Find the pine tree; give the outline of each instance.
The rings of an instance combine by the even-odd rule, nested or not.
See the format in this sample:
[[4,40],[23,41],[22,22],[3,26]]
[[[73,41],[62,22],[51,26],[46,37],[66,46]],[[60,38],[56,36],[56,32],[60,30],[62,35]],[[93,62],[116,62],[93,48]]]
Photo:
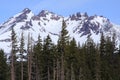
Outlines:
[[55,55],[56,59],[56,80],[60,80],[61,74],[60,75],[61,69],[61,61],[60,56],[61,58],[61,45],[59,40],[58,39],[57,46],[57,51]]
[[90,75],[88,77],[89,80],[99,80],[99,79],[98,72],[99,74],[98,70],[99,66],[98,68],[99,61],[98,63],[98,55],[95,43],[93,41],[90,37],[91,36],[89,36],[86,42],[86,46],[87,44],[86,49],[86,61],[88,68],[89,72],[90,70]]
[[[115,53],[113,52],[116,52],[115,45],[115,33],[112,38],[108,37],[106,39],[106,62],[107,68],[106,66],[107,72],[106,74],[109,80],[113,80],[114,78],[114,76],[112,75],[116,74],[112,71],[114,71],[114,63],[115,57],[114,59]],[[110,73],[112,74],[109,74]]]
[[100,44],[100,56],[102,57],[106,54],[105,51],[105,45],[106,43],[105,38],[103,33],[101,33]]
[[95,59],[95,80],[101,80],[101,71],[100,73],[101,65],[100,56],[99,47],[97,45],[95,52],[96,50]]
[[[66,62],[67,66],[66,64],[67,68],[66,72],[67,70],[66,78],[70,80],[75,80],[74,67],[73,65],[76,65],[75,62],[76,64],[76,52],[77,54],[76,50],[77,52],[77,47],[75,39],[73,38],[70,42],[68,46],[68,49],[66,49],[67,51],[65,55]],[[75,66],[75,67],[76,67],[77,66]]]
[[34,47],[34,52],[33,50],[34,54],[34,62],[36,66],[36,80],[41,80],[42,67],[42,63],[41,59],[42,59],[43,48],[42,41],[40,36],[39,34],[37,43]]
[[16,75],[15,80],[21,80],[21,62],[20,61],[16,61],[15,66],[15,73],[16,71],[15,75],[15,77]]
[[15,80],[15,69],[16,55],[17,50],[18,52],[17,43],[17,37],[15,32],[13,28],[12,27],[11,38],[11,44],[12,48],[11,51],[11,56],[10,54],[11,58],[11,80]]
[[3,50],[0,50],[0,80],[8,80],[8,66],[6,60],[7,60],[5,54]]
[[101,79],[103,80],[107,79],[105,78],[106,74],[106,69],[107,65],[106,58],[106,40],[103,33],[101,33],[100,44],[100,51],[99,49],[100,53],[100,59],[101,63],[100,64],[101,68],[100,69],[101,75]]
[[112,45],[111,38],[107,36],[106,39],[106,43],[105,47],[106,51],[105,59],[104,62],[105,60],[104,66],[105,64],[104,68],[105,67],[104,69],[106,69],[106,72],[103,74],[107,75],[105,77],[105,79],[107,79],[111,80],[112,77],[110,73],[110,69],[111,71],[112,69],[110,65],[111,58],[113,53],[112,49]]
[[23,73],[23,63],[24,55],[23,54],[25,53],[24,44],[25,46],[24,40],[24,36],[22,31],[21,37],[20,48],[20,57],[21,61],[20,59],[21,65],[21,80],[23,80],[24,75],[23,77],[24,74]]
[[57,73],[58,75],[57,70],[57,62],[58,58],[57,51],[57,46],[55,45],[53,45],[51,50],[53,57],[53,80],[57,80]]
[[65,69],[64,62],[64,56],[66,52],[65,51],[66,46],[69,41],[68,31],[66,29],[67,27],[65,21],[63,19],[61,32],[60,34],[58,42],[59,48],[59,50],[58,50],[61,54],[61,80],[64,80],[65,78],[65,74],[64,67]]
[[100,53],[101,67],[101,71],[100,69],[101,73],[101,79],[105,79],[106,80],[106,79],[113,80],[113,75],[116,74],[112,71],[114,71],[114,58],[115,60],[114,55],[115,55],[114,52],[116,51],[115,44],[116,40],[115,42],[115,33],[114,36],[112,38],[107,36],[106,37],[105,39],[102,33],[101,39],[100,46]]
[[87,80],[87,75],[86,77],[88,70],[87,72],[88,66],[86,66],[86,52],[85,54],[86,50],[86,45],[84,43],[80,48],[80,45],[78,45],[78,50],[77,54],[79,55],[76,55],[76,58],[78,62],[78,65],[77,65],[79,69],[78,68],[76,72],[79,70],[79,74],[78,72],[79,76],[78,75],[79,79],[77,80]]
[[53,54],[51,52],[52,46],[52,44],[53,46],[52,41],[49,35],[48,35],[46,39],[44,41],[43,50],[43,54],[44,60],[46,64],[43,64],[46,66],[44,67],[46,71],[44,72],[47,72],[47,80],[50,80],[52,75],[50,72],[52,71],[51,67],[54,65],[52,65],[53,61]]
[[114,72],[113,70],[114,74],[113,73],[114,76],[114,80],[119,80],[120,78],[119,74],[120,76],[120,48],[119,46],[117,53],[118,54],[114,54],[114,65],[113,63],[114,67]]
[[28,38],[27,51],[27,55],[28,67],[28,80],[32,80],[32,41],[30,35],[31,34],[28,34]]

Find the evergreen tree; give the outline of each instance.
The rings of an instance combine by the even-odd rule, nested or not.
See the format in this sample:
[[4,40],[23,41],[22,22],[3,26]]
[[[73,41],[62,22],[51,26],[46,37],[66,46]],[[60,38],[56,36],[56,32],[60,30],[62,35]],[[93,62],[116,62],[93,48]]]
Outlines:
[[0,80],[8,80],[8,66],[6,62],[7,59],[6,58],[5,54],[3,50],[0,50]]
[[53,45],[52,41],[49,35],[48,35],[46,39],[44,40],[43,49],[43,56],[44,60],[43,58],[45,64],[44,65],[44,73],[47,72],[47,75],[45,77],[47,78],[44,80],[50,80],[52,76],[52,73],[50,73],[54,70],[52,70],[53,64],[53,55],[51,50]]
[[53,58],[53,80],[57,80],[57,73],[58,75],[57,70],[58,72],[57,68],[58,70],[57,66],[57,62],[59,57],[57,53],[57,46],[55,45],[53,45],[51,49],[51,51]]
[[[86,61],[88,68],[88,72],[89,72],[91,73],[87,73],[88,77],[87,79],[92,80],[100,80],[99,67],[99,61],[98,63],[99,59],[98,61],[99,57],[97,51],[96,45],[95,44],[91,38],[89,37],[91,36],[89,36],[86,42],[86,46],[87,44],[86,49]],[[88,76],[88,74],[89,74],[89,75]]]
[[12,45],[11,53],[10,57],[11,55],[11,69],[10,67],[11,71],[11,80],[15,80],[15,66],[16,58],[16,54],[18,50],[17,45],[17,37],[15,32],[13,28],[12,27],[11,38],[11,47]]
[[67,50],[66,55],[65,53],[66,64],[67,68],[66,66],[66,79],[69,80],[75,80],[75,76],[74,69],[76,66],[75,67],[76,63],[76,52],[77,54],[76,50],[77,52],[77,47],[75,39],[73,38],[70,42],[70,43]]
[[15,80],[21,80],[21,62],[20,61],[16,61],[15,66],[15,73],[16,71],[15,75],[15,77],[16,75]]
[[27,56],[28,68],[28,80],[32,80],[32,39],[30,35],[31,34],[28,34],[28,38],[27,51]]
[[61,32],[60,34],[58,42],[59,48],[59,50],[58,50],[61,54],[61,80],[64,80],[65,78],[65,72],[64,68],[65,68],[64,64],[65,60],[64,62],[64,56],[66,52],[65,50],[66,46],[69,41],[68,31],[66,29],[67,27],[65,21],[63,19]]
[[106,53],[105,52],[105,47],[106,41],[103,33],[101,33],[100,44],[100,54],[102,58]]
[[111,74],[114,76],[114,80],[119,80],[120,78],[119,74],[120,76],[120,46],[118,50],[116,55],[116,53],[114,53],[114,65],[113,63],[114,67],[114,71],[113,69],[114,74]]
[[60,80],[61,74],[60,76],[61,69],[61,65],[60,67],[61,63],[61,58],[60,60],[61,54],[61,45],[59,39],[58,41],[57,48],[56,52],[57,51],[55,54],[56,60],[56,80]]
[[[116,52],[115,45],[115,34],[112,38],[108,37],[106,39],[106,62],[107,68],[106,69],[107,71],[106,76],[107,74],[106,78],[107,76],[109,80],[113,80],[114,78],[114,76],[112,75],[116,74],[112,71],[114,71],[114,64],[115,56],[114,58],[115,54],[114,52]],[[109,74],[110,73],[112,74]]]
[[21,35],[20,48],[20,56],[21,68],[21,80],[23,80],[24,75],[23,72],[23,62],[25,50],[24,47],[25,43],[24,42],[24,38],[23,31]]
[[86,66],[86,45],[84,43],[81,48],[79,44],[78,46],[78,50],[77,54],[79,55],[76,55],[77,60],[79,65],[78,66],[78,67],[76,71],[76,73],[78,69],[79,70],[79,74],[78,72],[79,76],[78,75],[79,79],[77,80],[87,80],[87,79],[88,66]]
[[100,45],[101,43],[100,48],[100,52],[101,66],[101,71],[100,69],[101,73],[101,79],[104,80],[113,80],[114,78],[114,76],[112,75],[116,74],[112,71],[114,71],[114,61],[115,57],[114,59],[115,53],[113,52],[116,52],[115,43],[116,42],[115,39],[115,33],[114,36],[112,38],[107,36],[106,37],[105,39],[104,36],[101,36],[101,40]]
[[100,53],[100,55],[101,65],[100,63],[101,69],[100,67],[101,75],[101,79],[103,80],[107,80],[105,79],[106,73],[106,66],[107,68],[106,61],[106,40],[103,33],[101,33],[100,44],[100,51],[99,49]]
[[42,75],[42,60],[40,60],[44,58],[42,58],[43,48],[42,41],[40,36],[39,34],[37,43],[34,47],[34,52],[33,50],[34,54],[34,62],[36,66],[36,80],[41,80],[41,75],[42,77],[41,73]]

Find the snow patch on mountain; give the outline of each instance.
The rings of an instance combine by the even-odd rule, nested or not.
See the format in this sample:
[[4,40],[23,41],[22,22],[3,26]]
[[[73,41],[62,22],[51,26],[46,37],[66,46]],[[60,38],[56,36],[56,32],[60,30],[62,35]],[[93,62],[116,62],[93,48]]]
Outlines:
[[1,24],[0,25],[0,48],[4,49],[6,53],[10,52],[10,47],[11,42],[10,38],[11,34],[11,30],[13,27],[15,31],[17,36],[18,44],[20,44],[21,33],[24,32],[25,44],[26,44],[25,46],[27,49],[27,42],[28,34],[30,34],[33,38],[33,42],[36,42],[37,40],[38,35],[40,34],[41,38],[44,40],[48,34],[49,34],[52,39],[52,40],[56,45],[61,29],[62,25],[62,21],[65,20],[67,27],[68,33],[71,39],[74,37],[76,40],[78,44],[78,42],[82,45],[86,41],[88,36],[89,36],[97,43],[99,43],[100,39],[100,36],[102,32],[107,36],[113,37],[112,36],[115,32],[116,36],[116,39],[119,44],[120,40],[120,25],[113,24],[110,20],[102,16],[98,16],[96,15],[92,16],[88,16],[88,14],[86,13],[81,13],[79,12],[75,14],[73,14],[67,17],[64,17],[60,15],[58,15],[52,12],[46,10],[42,10],[38,15],[36,15],[29,9],[27,8],[22,11],[14,16],[8,19],[9,20]]

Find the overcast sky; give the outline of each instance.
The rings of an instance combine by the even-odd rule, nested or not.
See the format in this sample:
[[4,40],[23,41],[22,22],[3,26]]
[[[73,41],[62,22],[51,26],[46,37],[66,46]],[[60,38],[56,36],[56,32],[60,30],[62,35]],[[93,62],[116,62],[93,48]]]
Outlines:
[[58,14],[61,15],[65,16],[69,16],[71,14],[78,12],[83,12],[81,13],[87,12],[89,16],[97,14],[98,15],[104,15],[102,16],[106,17],[112,21],[113,23],[120,24],[120,0],[0,0],[0,23],[4,22],[5,21],[9,18],[23,10],[24,8],[28,8],[32,10],[35,14],[37,14],[42,10],[48,10]]

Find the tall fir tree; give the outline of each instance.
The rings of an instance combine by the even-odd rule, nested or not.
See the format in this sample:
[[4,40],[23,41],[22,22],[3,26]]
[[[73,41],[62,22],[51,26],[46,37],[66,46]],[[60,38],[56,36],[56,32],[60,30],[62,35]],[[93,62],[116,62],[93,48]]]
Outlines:
[[66,49],[67,51],[65,55],[66,63],[67,64],[66,67],[66,79],[69,80],[67,79],[71,80],[75,80],[75,76],[78,76],[76,75],[75,75],[74,71],[76,66],[75,67],[76,63],[75,65],[76,61],[76,59],[77,47],[75,39],[73,38],[70,42],[68,46],[68,49]]
[[17,45],[17,37],[15,32],[12,26],[11,39],[11,48],[12,46],[11,52],[11,56],[10,54],[11,58],[11,69],[10,67],[11,71],[11,80],[15,80],[15,66],[16,58],[16,54],[18,50]]
[[101,33],[100,44],[100,49],[99,47],[100,55],[100,60],[101,62],[100,66],[101,66],[100,71],[101,73],[100,72],[101,76],[101,79],[104,80],[105,80],[106,72],[106,66],[107,68],[106,61],[106,41],[105,37],[103,33]]
[[[115,53],[113,52],[116,52],[115,43],[116,43],[115,38],[115,33],[112,38],[110,37],[106,37],[106,58],[107,60],[106,61],[107,67],[106,71],[107,69],[107,74],[106,74],[109,80],[113,80],[114,78],[114,76],[112,75],[116,74],[112,71],[114,71],[114,64],[113,66],[115,58],[114,55],[115,57]],[[112,74],[109,74],[110,73]]]
[[22,30],[20,45],[20,51],[19,49],[20,53],[20,57],[21,67],[21,80],[23,80],[24,76],[23,69],[24,71],[23,67],[23,63],[25,62],[23,62],[25,50],[24,45],[25,45],[24,40],[24,34]]
[[78,51],[76,57],[76,58],[78,62],[78,66],[77,64],[78,68],[77,70],[76,68],[76,73],[79,69],[79,75],[78,78],[79,76],[78,80],[88,80],[85,78],[87,78],[86,74],[88,71],[87,72],[88,66],[86,66],[86,52],[85,54],[86,50],[86,45],[84,43],[80,48],[80,45],[78,45]]
[[27,49],[27,59],[28,65],[27,63],[28,67],[28,80],[32,80],[32,42],[31,37],[29,32],[28,36],[28,40]]
[[43,49],[43,55],[45,63],[44,66],[45,70],[44,68],[44,72],[47,72],[47,76],[45,80],[48,79],[46,80],[50,80],[52,76],[51,71],[52,73],[52,68],[53,64],[52,66],[53,62],[53,57],[52,50],[51,52],[52,46],[53,44],[51,39],[49,35],[48,35],[46,39],[44,40]]
[[100,79],[99,74],[99,70],[98,72],[99,66],[98,68],[99,64],[98,60],[99,62],[98,58],[99,59],[96,46],[94,42],[90,37],[89,35],[88,38],[86,42],[86,46],[87,44],[86,49],[86,61],[88,68],[88,69],[90,73],[91,74],[87,73],[88,74],[89,74],[88,78],[86,79],[93,80],[99,80]]
[[66,52],[65,49],[66,51],[66,46],[69,41],[69,39],[68,32],[66,28],[67,28],[65,21],[63,19],[62,23],[62,27],[61,31],[58,42],[59,48],[59,50],[58,50],[61,54],[61,75],[60,79],[63,80],[65,80],[65,69],[64,71],[65,68],[64,63],[65,61],[64,56]]
[[37,43],[34,47],[34,51],[33,49],[34,55],[33,53],[34,57],[34,62],[36,66],[36,80],[41,80],[42,74],[41,76],[42,72],[42,59],[41,61],[42,57],[43,49],[42,41],[40,35],[38,37]]
[[7,59],[3,50],[0,50],[0,80],[8,80],[9,79],[8,76],[8,70]]
[[101,57],[105,55],[106,54],[105,51],[105,47],[106,41],[103,33],[101,33],[100,44],[100,55]]

